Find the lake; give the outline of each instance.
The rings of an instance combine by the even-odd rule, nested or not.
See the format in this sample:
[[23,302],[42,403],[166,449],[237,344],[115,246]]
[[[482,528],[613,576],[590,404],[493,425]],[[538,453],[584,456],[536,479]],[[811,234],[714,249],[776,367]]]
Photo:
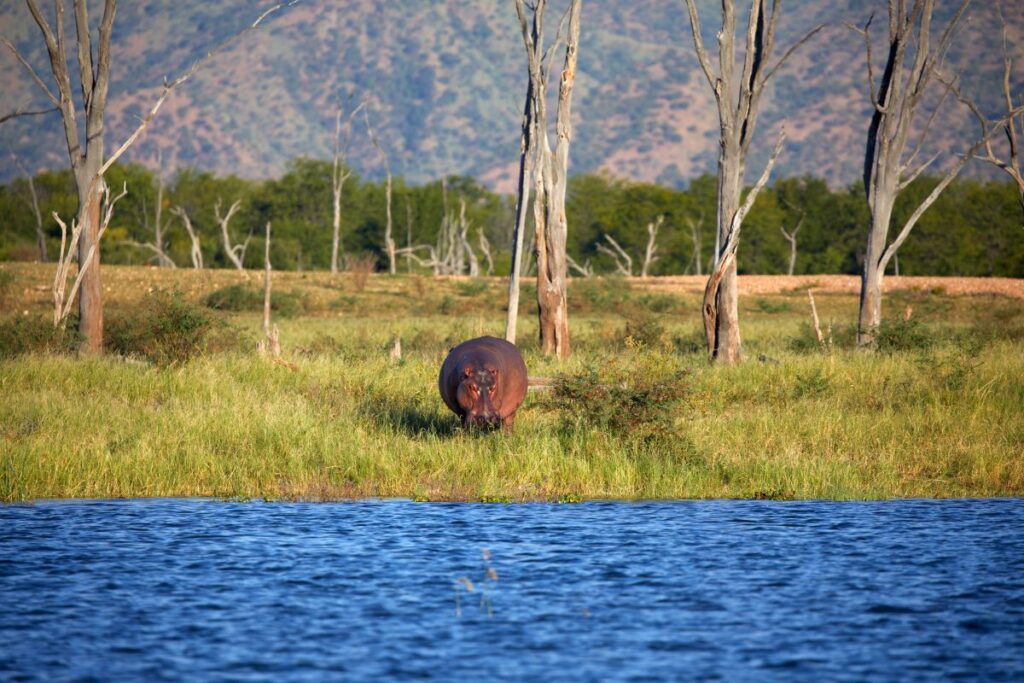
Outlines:
[[496,505],[368,501],[323,504],[164,500],[43,502],[0,507],[0,680],[224,680],[241,681],[385,679],[627,681],[687,679],[768,680],[1024,680],[1024,501],[1019,499],[845,503],[728,501]]

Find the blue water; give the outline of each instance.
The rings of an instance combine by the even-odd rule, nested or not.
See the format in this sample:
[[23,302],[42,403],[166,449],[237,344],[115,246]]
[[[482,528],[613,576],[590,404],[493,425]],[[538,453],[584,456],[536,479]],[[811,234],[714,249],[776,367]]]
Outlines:
[[188,499],[0,505],[0,680],[391,680],[395,679],[584,681],[704,679],[751,680],[1024,680],[1024,500],[861,503],[684,502],[553,505],[419,504],[399,501],[322,504],[234,503]]

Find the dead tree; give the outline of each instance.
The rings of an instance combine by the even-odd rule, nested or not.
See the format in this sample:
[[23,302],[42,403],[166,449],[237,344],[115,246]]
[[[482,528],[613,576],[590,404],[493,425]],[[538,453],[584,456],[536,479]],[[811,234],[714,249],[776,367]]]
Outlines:
[[693,246],[693,259],[694,274],[698,276],[702,276],[701,239],[701,231],[703,224],[704,217],[703,212],[695,222],[692,218],[687,217],[686,220],[691,232],[691,239]]
[[664,221],[664,215],[659,215],[655,221],[648,223],[647,228],[649,238],[646,246],[644,259],[641,271],[641,277],[648,277],[649,270],[652,264],[660,258],[657,254],[658,251],[657,240],[658,233]]
[[690,24],[699,63],[716,99],[720,125],[720,148],[718,162],[718,209],[714,266],[706,286],[702,310],[709,358],[726,363],[735,363],[742,359],[738,312],[738,297],[735,256],[743,219],[768,176],[781,147],[782,134],[769,160],[762,178],[748,194],[747,202],[740,206],[748,152],[754,135],[762,95],[766,84],[793,52],[820,30],[821,25],[808,32],[775,63],[771,65],[781,0],[774,0],[769,14],[766,0],[752,0],[743,55],[742,74],[736,74],[736,17],[734,0],[722,0],[722,28],[718,35],[719,61],[717,74],[704,47],[695,0],[687,0]]
[[529,74],[523,114],[521,123],[520,154],[511,262],[509,280],[505,340],[515,344],[519,305],[520,279],[522,273],[523,247],[526,229],[526,221],[530,190],[529,180],[532,173],[534,154],[534,63],[542,60],[542,18],[535,13],[531,27],[527,25],[524,2],[516,0],[516,7],[528,56]]
[[190,255],[194,269],[203,269],[204,266],[201,245],[197,232],[193,227],[190,219],[185,210],[180,206],[174,206],[170,211],[180,218],[191,240],[191,250]]
[[[992,126],[976,104],[967,98],[956,88],[957,95],[961,102],[968,106],[979,124],[984,145],[985,155],[977,158],[1004,171],[1015,182],[1018,192],[1018,198],[1022,211],[1024,211],[1024,176],[1021,164],[1021,137],[1024,133],[1024,95],[1017,93],[1016,98],[1012,90],[1012,80],[1013,62],[1009,51],[1006,20],[1002,13],[1001,4],[997,3],[997,8],[1000,20],[1003,55],[1003,70],[1001,87],[1005,110],[1003,120]],[[1007,143],[1006,156],[1001,156],[994,151],[991,138],[994,132],[1001,128]]]
[[352,126],[354,118],[365,105],[365,102],[360,102],[348,115],[343,124],[343,107],[339,107],[336,114],[332,182],[333,210],[333,230],[331,260],[331,274],[337,274],[338,270],[340,242],[341,216],[341,203],[343,186],[352,173],[347,163],[347,155],[351,140]]
[[[566,257],[567,225],[565,206],[569,146],[571,139],[571,105],[576,69],[580,30],[581,0],[571,0],[563,22],[568,22],[565,37],[566,52],[560,80],[555,122],[556,142],[554,151],[549,147],[546,96],[551,57],[560,43],[559,39],[547,52],[543,46],[543,22],[546,5],[545,0],[537,0],[530,9],[533,15],[532,30],[528,19],[524,0],[514,0],[528,59],[530,85],[528,89],[531,129],[529,139],[533,154],[534,224],[537,265],[537,288],[540,342],[543,353],[563,359],[570,355],[567,297],[567,261]],[[509,311],[512,316],[513,306],[510,300]],[[518,204],[526,205],[522,196]]]
[[76,247],[80,246],[84,228],[76,219],[72,219],[70,244],[67,239],[67,226],[56,212],[51,213],[61,229],[61,244],[52,292],[54,301],[54,326],[63,329],[75,298],[90,269],[95,263],[93,256],[99,245],[99,241],[108,228],[116,203],[127,194],[126,184],[121,193],[110,199],[109,189],[104,182],[101,189],[104,212],[99,223],[96,239],[84,259],[78,258],[79,266],[69,294],[65,295],[67,282],[72,263],[76,258]]
[[[164,268],[176,268],[176,264],[167,253],[163,237],[163,232],[166,227],[162,214],[164,189],[162,157],[162,153],[158,149],[157,154],[157,190],[156,205],[154,211],[154,241],[143,243],[131,240],[124,242],[135,247],[145,249],[152,252],[158,266]],[[143,202],[143,211],[145,226],[148,230],[148,213]]]
[[568,266],[580,274],[582,277],[587,278],[593,276],[593,267],[589,259],[582,265],[575,261],[571,256],[567,255],[567,260]]
[[35,220],[35,230],[39,252],[40,261],[44,263],[48,261],[48,254],[45,231],[43,227],[43,221],[33,175],[29,171],[24,165],[14,151],[10,149],[10,155],[15,165],[25,174],[29,191],[29,196],[28,203],[33,212]]
[[367,111],[364,109],[364,117],[368,134],[372,143],[381,156],[386,175],[385,189],[386,222],[384,239],[385,247],[389,262],[389,274],[396,275],[396,246],[392,234],[392,175],[388,156],[372,129]]
[[614,238],[607,234],[603,234],[604,239],[612,246],[610,248],[599,242],[596,246],[597,250],[612,257],[616,266],[616,273],[631,278],[633,274],[632,270],[633,266],[632,259],[629,255],[619,244]]
[[459,233],[459,237],[461,245],[461,250],[466,256],[468,263],[468,273],[470,277],[479,277],[480,273],[479,260],[474,251],[468,239],[468,233],[471,226],[466,217],[466,204],[464,198],[460,198]]
[[245,253],[253,233],[250,231],[244,243],[232,245],[229,229],[229,222],[241,207],[241,200],[234,201],[229,208],[226,215],[221,215],[222,199],[218,198],[215,204],[214,212],[219,225],[225,253],[233,265],[239,270],[244,270],[244,263]]
[[258,343],[257,348],[261,353],[268,354],[275,359],[279,358],[281,353],[279,338],[279,332],[276,324],[271,325],[272,293],[272,269],[270,257],[271,233],[271,222],[267,221],[265,232],[265,253],[263,323],[264,340]]
[[[56,95],[7,38],[2,41],[15,55],[53,105],[60,110],[71,168],[75,179],[78,197],[77,218],[71,222],[81,231],[78,243],[79,273],[83,275],[79,292],[79,332],[83,340],[81,352],[96,355],[103,350],[103,316],[99,242],[103,216],[108,216],[113,204],[103,206],[104,199],[111,197],[105,187],[104,174],[142,134],[173,90],[187,80],[208,60],[239,36],[257,27],[270,15],[298,0],[276,5],[262,13],[250,26],[224,40],[174,80],[164,82],[161,94],[136,128],[110,156],[104,157],[104,120],[110,83],[111,41],[117,1],[104,0],[102,17],[98,29],[95,53],[87,0],[72,0],[75,20],[80,98],[75,97],[67,55],[71,51],[64,30],[65,0],[55,0],[55,25],[51,25],[35,0],[26,0],[29,11],[40,32],[48,54],[52,76],[57,89]],[[84,119],[84,141],[81,135],[80,117]]]
[[480,249],[487,263],[486,276],[490,277],[493,273],[493,257],[489,240],[487,238],[482,228],[478,230],[478,241]]
[[[870,213],[870,221],[861,287],[857,342],[861,347],[873,343],[875,330],[881,322],[883,277],[887,266],[920,217],[971,158],[979,143],[955,162],[929,195],[916,207],[893,241],[888,240],[893,209],[898,195],[936,159],[938,154],[920,163],[916,162],[936,113],[951,90],[948,86],[939,104],[923,125],[917,127],[919,133],[913,148],[906,155],[917,109],[928,90],[929,83],[945,55],[970,0],[962,0],[934,48],[931,39],[931,25],[934,0],[890,0],[888,8],[888,46],[883,73],[876,88],[870,30],[873,18],[869,18],[862,29],[852,27],[863,36],[867,55],[867,81],[873,113],[868,130],[863,175],[866,198]],[[913,62],[908,69],[904,63],[912,52]]]
[[801,228],[805,217],[802,215],[797,224],[791,232],[787,232],[783,226],[780,226],[780,230],[784,237],[790,244],[790,255],[787,274],[790,276],[794,275],[797,255],[797,234]]

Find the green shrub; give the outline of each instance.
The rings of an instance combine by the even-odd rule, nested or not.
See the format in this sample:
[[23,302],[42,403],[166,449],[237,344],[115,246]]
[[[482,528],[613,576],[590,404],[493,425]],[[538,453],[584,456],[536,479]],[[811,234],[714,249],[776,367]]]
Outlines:
[[785,301],[779,302],[772,302],[771,300],[763,298],[757,298],[754,303],[756,308],[761,312],[773,314],[776,313],[788,312],[791,308],[790,303]]
[[[262,290],[244,285],[231,285],[212,292],[205,298],[204,303],[207,307],[217,310],[238,312],[247,311],[262,311],[264,303],[264,295]],[[277,315],[283,317],[295,317],[305,312],[305,302],[302,296],[295,292],[272,292],[271,301],[271,309]]]
[[470,281],[458,282],[456,284],[456,289],[458,294],[465,297],[474,297],[484,292],[488,289],[488,283],[483,280],[468,280]]
[[82,339],[76,329],[76,320],[70,317],[65,330],[54,327],[51,319],[30,315],[14,315],[0,320],[0,358],[9,358],[30,353],[52,353],[63,354],[74,353]]
[[887,353],[914,350],[922,350],[930,348],[935,342],[934,338],[917,318],[906,320],[898,318],[894,320],[884,320],[875,332],[874,341],[875,348],[879,351]]
[[676,432],[673,421],[678,406],[691,392],[685,371],[658,375],[645,368],[622,369],[606,368],[599,372],[593,368],[578,373],[556,377],[550,396],[542,402],[543,407],[560,412],[564,428],[572,429],[579,425],[594,428],[617,438],[648,443],[655,442],[660,445],[671,445]]
[[245,341],[239,337],[238,331],[231,328],[223,320],[200,307],[189,303],[178,293],[158,289],[148,295],[137,305],[131,308],[112,311],[108,317],[105,342],[108,350],[120,354],[140,357],[162,365],[184,362],[205,352],[239,348]]
[[647,314],[639,314],[627,322],[620,341],[627,346],[633,346],[638,345],[651,349],[659,348],[665,345],[666,336],[664,327],[655,316]]

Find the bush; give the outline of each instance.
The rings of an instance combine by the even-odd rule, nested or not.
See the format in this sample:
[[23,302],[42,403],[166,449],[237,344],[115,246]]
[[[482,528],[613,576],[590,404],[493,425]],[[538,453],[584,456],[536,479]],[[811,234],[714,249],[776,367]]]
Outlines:
[[638,345],[653,349],[664,346],[666,337],[664,327],[654,315],[640,314],[627,322],[621,338],[622,343],[628,347]]
[[[262,290],[244,285],[231,285],[212,292],[204,299],[204,303],[207,307],[217,310],[237,312],[247,311],[251,312],[262,311],[264,303],[264,295]],[[305,312],[305,302],[302,296],[294,292],[272,292],[271,299],[271,308],[274,313],[282,317],[295,317]]]
[[74,353],[81,341],[81,337],[77,332],[75,319],[70,317],[64,330],[54,327],[51,319],[35,316],[16,315],[0,320],[0,358],[9,358],[30,353],[50,353],[67,354]]
[[117,353],[144,358],[161,365],[184,362],[205,352],[237,348],[243,343],[238,333],[219,318],[200,307],[189,303],[178,293],[158,289],[151,293],[136,307],[112,312],[108,319],[105,342],[108,350]]
[[898,318],[894,320],[886,320],[881,323],[876,331],[874,338],[874,346],[878,351],[889,353],[912,350],[922,350],[930,348],[935,341],[933,337],[925,328],[919,319],[913,318],[906,320]]
[[674,417],[679,403],[691,393],[684,372],[658,375],[650,373],[650,369],[605,370],[602,374],[592,368],[573,375],[563,375],[556,378],[550,397],[543,402],[545,408],[559,410],[565,427],[572,427],[582,424],[619,438],[670,445],[675,436]]

